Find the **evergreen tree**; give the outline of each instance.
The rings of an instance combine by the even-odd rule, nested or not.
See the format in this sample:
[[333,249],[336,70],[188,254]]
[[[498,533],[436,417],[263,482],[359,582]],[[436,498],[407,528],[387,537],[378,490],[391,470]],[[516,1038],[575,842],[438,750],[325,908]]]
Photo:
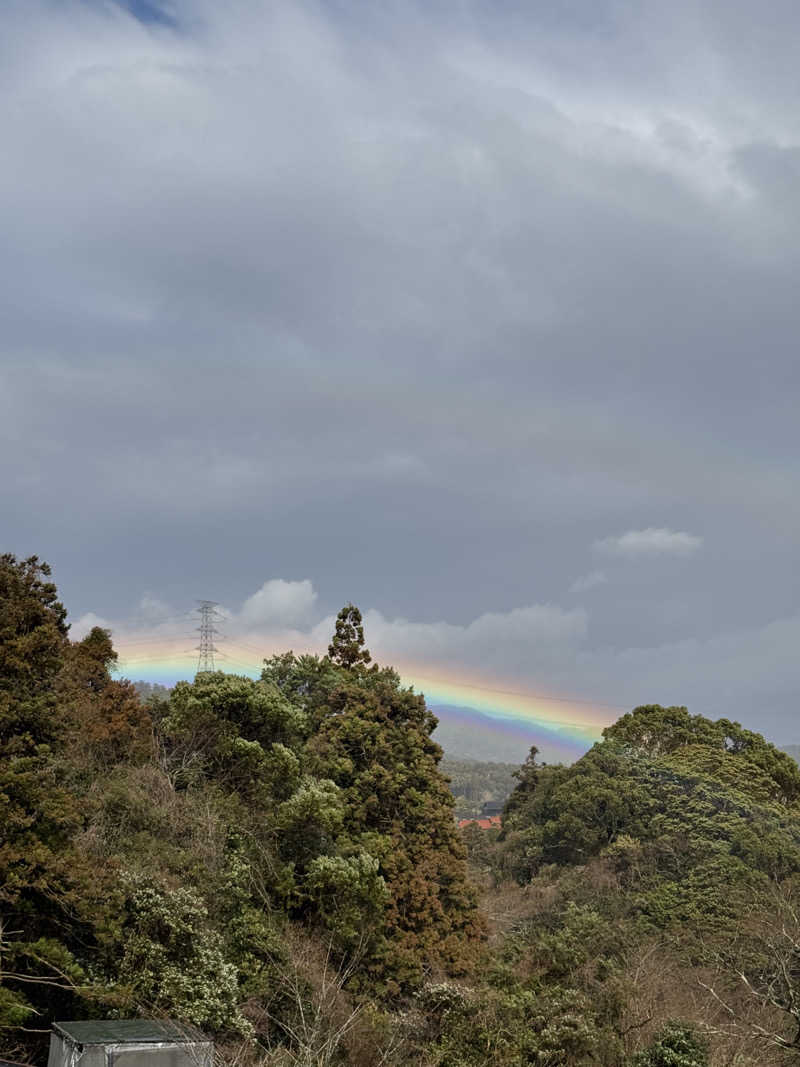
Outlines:
[[37,744],[51,740],[54,735],[54,722],[52,712],[54,683],[61,666],[67,639],[66,610],[58,599],[55,585],[47,580],[51,573],[49,566],[35,556],[19,561],[10,553],[0,556],[0,741],[7,755],[12,749],[18,753],[32,751]]
[[[345,830],[353,847],[377,857],[388,892],[382,931],[382,946],[372,957],[373,976],[388,989],[414,986],[426,968],[437,967],[452,973],[464,973],[473,959],[483,930],[467,875],[465,851],[453,817],[453,798],[438,765],[443,751],[430,737],[437,723],[421,695],[401,686],[397,673],[390,669],[364,669],[371,657],[364,647],[363,627],[359,610],[349,603],[339,614],[328,660],[337,670],[323,669],[323,661],[313,670],[307,658],[296,660],[294,673],[285,659],[272,661],[267,673],[274,670],[285,688],[310,707],[315,730],[308,740],[309,765],[316,776],[332,780],[342,791]],[[302,671],[304,685],[292,677]]]
[[140,763],[152,754],[153,736],[150,715],[130,682],[113,680],[110,672],[116,668],[117,654],[113,647],[109,631],[95,626],[81,641],[66,643],[61,668],[56,684],[63,748],[61,763],[65,765],[65,779],[79,787],[93,781],[102,770],[108,771],[121,762]]
[[78,902],[69,845],[82,820],[77,799],[62,785],[53,749],[60,736],[62,723],[56,707],[57,680],[67,646],[66,612],[50,579],[50,568],[35,557],[19,561],[11,554],[0,555],[0,821],[0,946],[4,972],[0,989],[0,1027],[19,1026],[35,1011],[47,1010],[49,1004],[64,1002],[63,989],[77,973],[60,936],[67,915]]
[[329,658],[338,666],[349,669],[365,666],[371,662],[371,654],[366,650],[361,612],[352,603],[348,603],[337,615],[336,628],[328,650]]
[[504,818],[511,816],[525,807],[535,793],[539,780],[540,766],[537,762],[538,749],[534,744],[531,748],[524,764],[512,774],[517,779],[518,785],[508,798],[504,810]]
[[318,773],[332,779],[343,790],[345,829],[356,843],[377,854],[388,891],[384,930],[386,946],[376,969],[400,984],[415,984],[425,966],[437,965],[450,972],[463,970],[478,931],[472,891],[467,882],[464,850],[453,818],[453,801],[445,779],[437,770],[442,751],[429,736],[436,723],[422,697],[400,687],[395,672],[383,671],[368,675],[366,684],[344,683],[332,697],[332,713],[308,744]]

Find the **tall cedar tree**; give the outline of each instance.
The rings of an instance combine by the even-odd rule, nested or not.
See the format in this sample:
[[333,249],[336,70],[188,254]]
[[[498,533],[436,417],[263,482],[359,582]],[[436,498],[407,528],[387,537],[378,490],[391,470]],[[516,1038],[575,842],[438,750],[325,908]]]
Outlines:
[[444,753],[430,736],[438,723],[421,695],[401,686],[399,677],[392,669],[364,668],[371,658],[365,647],[360,612],[349,603],[339,614],[330,657],[341,669],[317,718],[317,728],[308,745],[316,774],[333,780],[343,790],[346,827],[355,844],[377,855],[388,890],[382,955],[374,960],[373,974],[389,992],[416,984],[423,973],[434,970],[463,975],[474,959],[483,931],[472,887],[468,880],[464,847],[453,817],[453,798],[438,765]]
[[371,656],[365,644],[361,611],[350,602],[337,614],[336,629],[328,649],[328,655],[335,664],[346,669],[353,669],[367,666],[371,661]]

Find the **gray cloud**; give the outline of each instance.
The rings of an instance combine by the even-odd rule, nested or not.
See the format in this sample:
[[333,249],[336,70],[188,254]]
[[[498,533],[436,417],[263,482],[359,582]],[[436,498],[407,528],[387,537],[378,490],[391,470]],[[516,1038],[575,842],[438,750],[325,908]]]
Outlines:
[[[373,609],[401,649],[448,634],[454,663],[476,656],[475,620],[497,616],[515,621],[491,631],[491,668],[535,685],[540,678],[600,701],[662,687],[695,705],[726,689],[730,712],[789,739],[794,664],[782,636],[796,614],[800,504],[797,438],[798,119],[793,41],[800,14],[783,1],[766,18],[745,3],[546,5],[377,5],[175,0],[163,21],[142,21],[114,3],[14,1],[4,9],[0,49],[4,166],[0,172],[0,318],[0,470],[4,545],[48,557],[74,616],[147,617],[139,595],[180,607],[201,596],[241,605],[268,575],[306,576],[318,593],[308,625],[351,599]],[[591,588],[591,610],[561,651],[524,658],[511,630],[529,633],[519,605],[546,605],[572,619],[562,592],[591,568],[586,549],[613,531],[702,531],[705,552],[648,554],[645,568],[608,555],[609,581]],[[739,669],[720,652],[731,634],[750,634],[748,686],[729,684]],[[411,620],[400,638],[393,619]]]
[[602,554],[613,555],[632,558],[662,555],[687,556],[694,554],[702,547],[703,539],[696,535],[664,528],[649,527],[641,530],[630,530],[618,536],[609,537],[595,541],[593,546],[594,550]]
[[574,580],[570,586],[568,591],[572,593],[577,593],[584,592],[605,584],[609,581],[607,574],[601,570],[594,570]]

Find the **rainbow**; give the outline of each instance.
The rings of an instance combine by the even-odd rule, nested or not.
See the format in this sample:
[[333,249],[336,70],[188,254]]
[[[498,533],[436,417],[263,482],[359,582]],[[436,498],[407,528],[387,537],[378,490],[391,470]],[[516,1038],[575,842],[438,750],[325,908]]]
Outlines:
[[[602,730],[626,709],[550,694],[540,694],[491,678],[445,668],[407,663],[396,666],[403,682],[424,694],[427,702],[439,719],[441,733],[464,738],[472,756],[488,758],[507,758],[497,753],[515,754],[521,762],[530,747],[535,744],[547,761],[572,762],[599,740]],[[128,678],[170,685],[181,679],[193,679],[197,657],[186,637],[130,638],[120,635],[114,641],[119,653],[119,673]],[[225,642],[225,651],[218,658],[219,669],[256,678],[260,675],[261,660],[274,650],[270,647],[258,648],[231,640]]]
[[440,720],[440,733],[447,737],[446,747],[453,747],[474,758],[499,759],[521,762],[532,745],[536,745],[542,757],[549,762],[571,762],[578,758],[600,739],[602,730],[619,716],[619,709],[554,695],[537,694],[522,688],[506,688],[506,683],[493,679],[431,670],[429,666],[418,669],[410,665],[400,670],[402,680],[424,694],[427,702]]

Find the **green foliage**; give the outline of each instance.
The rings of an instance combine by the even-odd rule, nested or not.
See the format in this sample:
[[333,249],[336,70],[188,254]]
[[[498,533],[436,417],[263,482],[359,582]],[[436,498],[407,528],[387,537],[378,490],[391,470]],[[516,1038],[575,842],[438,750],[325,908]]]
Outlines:
[[79,896],[80,871],[70,844],[83,823],[79,800],[63,786],[55,751],[64,731],[55,710],[57,682],[67,644],[66,612],[49,578],[50,569],[35,557],[20,561],[10,554],[0,555],[0,827],[0,960],[16,964],[0,976],[0,1028],[19,1025],[29,1013],[49,1011],[66,1001],[69,983],[56,982],[51,966],[32,952],[31,945],[59,936],[65,925],[73,925],[76,902]]
[[[494,935],[490,944],[467,871],[464,845],[429,708],[392,670],[371,665],[357,608],[342,609],[328,657],[279,655],[266,662],[260,680],[209,672],[141,701],[132,685],[112,678],[116,657],[109,633],[96,627],[81,642],[68,641],[64,611],[43,563],[0,556],[0,1041],[19,1058],[37,1054],[34,1036],[54,1018],[131,1013],[170,1014],[211,1031],[240,1063],[310,1062],[475,1067],[482,1065],[700,1067],[712,1061],[764,1067],[797,1052],[800,849],[800,770],[788,756],[734,722],[690,716],[685,708],[640,707],[606,730],[602,741],[571,767],[541,765],[532,749],[506,805],[502,830],[473,835],[472,858],[485,882]],[[447,767],[456,793],[474,806],[510,787],[512,768],[461,763]],[[707,1050],[699,1035],[714,1033]]]
[[333,852],[344,822],[345,814],[340,790],[333,782],[308,776],[301,780],[296,791],[275,810],[275,827],[279,840],[279,849],[282,856],[291,861],[301,870],[307,869],[313,858]]
[[[426,968],[434,966],[461,973],[471,962],[482,933],[473,891],[467,879],[464,847],[455,825],[452,796],[439,769],[441,750],[430,736],[437,723],[421,696],[401,687],[397,674],[390,669],[366,668],[363,661],[354,661],[350,667],[323,658],[286,655],[268,661],[262,675],[305,713],[311,726],[304,752],[308,770],[318,782],[332,782],[338,789],[343,818],[338,849],[346,857],[363,853],[379,861],[378,872],[387,889],[381,929],[375,933],[366,962],[376,989],[393,990],[415,985]],[[369,929],[369,909],[363,921]]]
[[[743,787],[753,799],[767,799],[789,806],[800,798],[800,769],[791,757],[768,742],[760,735],[742,728],[740,724],[724,719],[713,721],[699,715],[691,716],[685,707],[662,708],[658,705],[647,705],[635,709],[603,732],[604,740],[623,753],[657,759],[661,757],[678,757],[679,766],[696,769],[720,780],[734,781],[738,777]],[[748,773],[737,775],[737,769]]]
[[[507,803],[505,823],[505,866],[524,882],[544,864],[582,864],[601,855],[626,863],[615,845],[621,839],[639,842],[639,910],[659,926],[706,917],[710,922],[727,921],[736,912],[738,889],[751,889],[756,882],[800,872],[800,827],[797,820],[800,772],[790,759],[758,736],[726,720],[713,721],[687,714],[686,709],[649,706],[637,709],[604,732],[604,740],[570,768],[539,768],[533,787],[523,781]],[[716,888],[721,882],[731,888],[723,897]]]
[[320,855],[310,863],[304,890],[314,902],[321,922],[335,937],[338,951],[344,954],[358,952],[382,918],[388,895],[384,879],[380,876],[380,861],[363,850],[349,857]]
[[675,1022],[669,1022],[659,1033],[649,1048],[633,1057],[631,1063],[633,1067],[708,1067],[709,1062],[707,1045],[692,1028]]
[[161,724],[161,729],[177,771],[176,784],[186,784],[200,776],[213,779],[228,788],[254,798],[260,790],[266,790],[267,795],[281,769],[289,770],[287,751],[298,744],[306,725],[303,713],[285,699],[278,689],[267,680],[254,682],[249,678],[205,671],[193,683],[179,682],[171,692],[168,711]]
[[352,669],[365,666],[371,662],[371,656],[365,645],[362,617],[358,608],[349,602],[337,615],[335,633],[328,650],[328,654],[333,663],[345,669]]
[[196,893],[188,888],[166,889],[149,879],[130,875],[123,879],[124,899],[120,935],[122,957],[115,968],[114,985],[126,987],[137,1010],[144,1014],[168,1015],[217,1031],[250,1032],[250,1026],[238,1010],[239,992],[236,967],[227,960],[222,936],[210,926],[207,908]]
[[372,961],[376,980],[405,986],[417,983],[425,967],[435,965],[455,972],[465,969],[481,932],[473,893],[468,884],[464,848],[455,826],[452,797],[438,768],[441,750],[429,736],[437,723],[421,696],[401,687],[393,670],[348,671],[327,694],[327,711],[307,746],[315,774],[333,780],[341,789],[346,816],[344,830],[356,848],[364,848],[377,855],[388,892],[384,923],[386,951]]
[[590,1000],[577,991],[553,986],[538,992],[513,984],[504,988],[491,985],[478,991],[461,989],[449,983],[437,983],[426,987],[417,998],[428,1029],[425,1035],[431,1067],[482,1067],[489,1063],[503,1067],[520,1067],[527,1064],[554,1067],[575,1067],[582,1064],[603,1064],[614,1067],[619,1064],[619,1047],[613,1037],[599,1028]]
[[9,719],[0,720],[7,741],[10,726],[16,726],[16,743],[41,739],[51,734],[47,718],[36,714],[43,694],[51,690],[60,666],[67,633],[66,610],[58,599],[55,585],[47,580],[51,574],[50,568],[35,556],[19,561],[12,554],[0,554],[0,714],[7,715],[12,707],[17,715],[16,721]]
[[18,993],[9,988],[0,986],[0,1032],[15,1029],[24,1025],[34,1013],[34,1008]]
[[[506,941],[506,951],[532,982],[551,989],[554,983],[589,995],[598,1026],[625,1034],[625,1004],[637,997],[641,977],[630,983],[629,959],[647,959],[663,938],[673,968],[686,970],[699,989],[705,970],[721,972],[728,1004],[721,1024],[737,1029],[732,1020],[751,1019],[752,1004],[741,1004],[743,973],[749,973],[767,1013],[760,1023],[740,1023],[739,1039],[775,1028],[775,1047],[793,1040],[792,995],[770,1000],[787,966],[783,956],[760,928],[746,943],[741,933],[742,916],[768,916],[775,885],[800,875],[800,773],[790,759],[759,736],[727,720],[712,721],[680,709],[651,705],[635,709],[604,732],[604,739],[571,767],[538,767],[533,753],[507,806],[492,868],[498,877],[508,873],[547,904],[530,926],[522,926]],[[707,1064],[705,1045],[689,1027],[666,1026],[652,1046],[630,1061],[637,1064]],[[777,1025],[767,1012],[774,1008],[792,1017]],[[656,987],[661,979],[654,973],[649,981]]]
[[536,791],[539,781],[540,768],[537,762],[538,750],[537,746],[532,746],[524,764],[514,771],[513,777],[517,780],[518,784],[509,797],[505,807],[505,815],[513,817],[514,812],[525,808],[531,801]]
[[55,690],[61,730],[61,766],[74,787],[79,790],[118,763],[141,763],[150,760],[153,754],[153,734],[151,718],[131,684],[112,679],[111,672],[116,669],[117,655],[113,648],[109,631],[95,626],[83,640],[65,645]]

